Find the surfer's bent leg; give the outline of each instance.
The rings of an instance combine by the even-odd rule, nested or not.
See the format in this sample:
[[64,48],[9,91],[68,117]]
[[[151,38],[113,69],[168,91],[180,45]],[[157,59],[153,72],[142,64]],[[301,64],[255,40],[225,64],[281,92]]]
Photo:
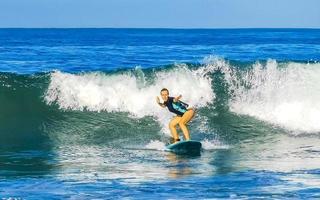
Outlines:
[[186,125],[193,117],[195,112],[194,111],[193,109],[190,109],[184,113],[180,121],[179,120],[179,125],[181,129],[182,130],[186,140],[190,140],[190,135],[188,129]]
[[170,121],[169,126],[171,133],[175,141],[177,141],[179,138],[176,128],[176,125],[180,123],[179,122],[181,119],[181,117],[177,116],[175,117]]

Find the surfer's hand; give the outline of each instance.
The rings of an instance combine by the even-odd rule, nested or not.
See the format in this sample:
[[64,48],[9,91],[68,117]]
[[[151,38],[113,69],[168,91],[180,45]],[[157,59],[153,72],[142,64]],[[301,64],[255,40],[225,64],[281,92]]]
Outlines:
[[183,95],[180,95],[174,98],[175,103],[176,102],[179,101],[182,96]]
[[156,100],[157,104],[162,107],[165,107],[164,103],[160,103],[160,100],[158,96],[157,95]]

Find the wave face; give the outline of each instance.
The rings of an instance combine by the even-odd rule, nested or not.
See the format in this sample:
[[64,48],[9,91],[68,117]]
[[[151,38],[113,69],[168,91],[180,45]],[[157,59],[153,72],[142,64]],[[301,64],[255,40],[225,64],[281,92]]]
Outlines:
[[[1,108],[3,112],[1,123],[1,137],[10,143],[23,136],[35,145],[41,144],[41,137],[44,142],[48,139],[61,142],[101,142],[101,138],[111,138],[110,142],[120,143],[123,134],[132,139],[141,134],[141,140],[148,138],[153,139],[157,135],[170,135],[167,125],[173,115],[166,110],[159,107],[155,102],[155,98],[163,87],[168,88],[172,97],[181,94],[183,100],[198,110],[190,129],[194,132],[213,133],[223,132],[223,127],[232,132],[247,125],[257,129],[264,123],[268,128],[285,129],[288,133],[299,134],[319,134],[320,98],[320,64],[314,63],[279,62],[272,60],[265,62],[245,63],[230,62],[223,59],[208,57],[202,65],[173,65],[161,68],[147,69],[140,68],[110,72],[97,72],[69,73],[59,71],[30,75],[21,75],[6,73],[1,73],[0,79],[1,87]],[[243,120],[240,126],[236,121]],[[230,129],[233,125],[237,126]]]
[[94,73],[77,75],[58,72],[51,73],[51,80],[45,98],[48,104],[56,102],[61,109],[118,112],[127,112],[136,117],[153,116],[163,122],[163,116],[171,117],[160,111],[153,99],[163,87],[168,87],[173,96],[183,94],[183,99],[196,108],[205,108],[210,109],[215,102],[215,97],[222,94],[216,93],[213,80],[216,72],[223,73],[223,81],[227,83],[224,89],[229,97],[228,102],[230,111],[239,114],[248,115],[267,122],[294,131],[312,133],[320,131],[319,117],[320,113],[320,84],[320,64],[286,63],[278,63],[272,60],[262,64],[256,63],[243,70],[231,65],[223,60],[216,60],[195,69],[190,69],[186,66],[176,66],[170,70],[157,72],[151,75],[153,79],[148,82],[148,75],[138,68],[132,73],[109,75]]

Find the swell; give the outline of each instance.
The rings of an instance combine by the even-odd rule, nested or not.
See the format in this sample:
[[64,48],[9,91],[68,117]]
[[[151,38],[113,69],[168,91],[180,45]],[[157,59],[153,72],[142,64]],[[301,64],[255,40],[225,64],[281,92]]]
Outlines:
[[59,71],[29,75],[21,75],[10,73],[0,73],[0,100],[1,104],[0,137],[2,145],[48,145],[51,141],[69,144],[76,143],[93,143],[119,145],[125,142],[141,142],[169,135],[167,124],[172,115],[164,109],[159,108],[155,103],[155,97],[162,87],[168,87],[172,95],[182,94],[183,99],[198,110],[191,129],[193,132],[230,134],[239,132],[256,131],[262,127],[272,128],[277,127],[296,134],[307,133],[318,134],[320,130],[317,120],[320,115],[319,95],[320,72],[318,63],[277,62],[273,59],[266,62],[245,63],[231,62],[222,59],[212,58],[199,65],[188,64],[165,66],[160,68],[144,69],[139,68],[109,72],[89,72],[72,74]]

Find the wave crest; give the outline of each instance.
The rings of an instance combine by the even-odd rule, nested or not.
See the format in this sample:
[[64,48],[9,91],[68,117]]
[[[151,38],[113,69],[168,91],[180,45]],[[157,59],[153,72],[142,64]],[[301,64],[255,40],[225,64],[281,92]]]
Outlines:
[[307,132],[309,133],[320,132],[320,83],[320,64],[286,63],[280,64],[273,60],[269,60],[265,65],[258,63],[254,64],[252,68],[232,76],[232,78],[229,90],[232,91],[232,98],[229,103],[230,110],[239,114],[249,115],[276,125],[278,125],[295,132]]

